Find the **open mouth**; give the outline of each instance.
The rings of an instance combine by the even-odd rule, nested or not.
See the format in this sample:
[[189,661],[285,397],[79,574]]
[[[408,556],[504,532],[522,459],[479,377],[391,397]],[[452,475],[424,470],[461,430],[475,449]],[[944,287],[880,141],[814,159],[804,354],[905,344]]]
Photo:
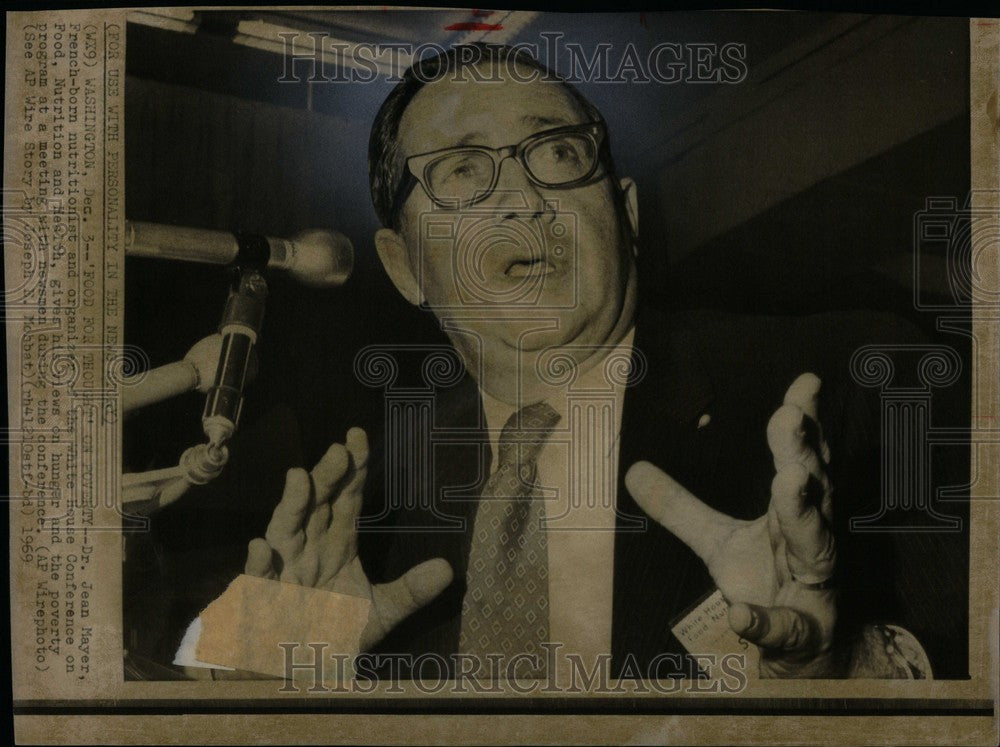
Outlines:
[[554,271],[555,267],[549,262],[540,258],[535,259],[519,260],[510,263],[505,272],[506,276],[512,278],[521,278],[538,275],[546,275]]

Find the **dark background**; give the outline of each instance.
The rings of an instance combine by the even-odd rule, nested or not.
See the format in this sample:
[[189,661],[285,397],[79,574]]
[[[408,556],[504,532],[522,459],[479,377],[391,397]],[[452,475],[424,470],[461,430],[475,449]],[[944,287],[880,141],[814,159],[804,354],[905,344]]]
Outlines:
[[[836,309],[891,309],[968,357],[967,338],[936,332],[937,313],[919,310],[914,302],[915,217],[931,196],[951,197],[961,206],[969,191],[968,24],[967,19],[729,12],[705,14],[533,14],[506,42],[540,42],[539,32],[559,30],[590,53],[599,41],[613,44],[612,61],[629,42],[642,52],[660,42],[746,43],[749,78],[739,85],[600,83],[579,85],[607,118],[619,173],[636,178],[640,196],[640,266],[643,300],[666,309],[711,308],[754,314],[804,314]],[[126,97],[126,182],[128,219],[288,236],[306,228],[333,228],[347,235],[355,245],[356,270],[343,288],[318,291],[274,275],[259,351],[260,374],[247,399],[231,462],[222,477],[154,515],[147,529],[128,535],[124,624],[132,677],[168,677],[154,662],[169,663],[184,626],[241,570],[247,541],[263,532],[289,466],[308,466],[352,425],[376,428],[382,419],[381,393],[359,385],[351,369],[355,352],[369,343],[446,343],[429,314],[416,312],[398,296],[379,267],[371,239],[377,225],[367,192],[368,126],[392,84],[282,83],[283,57],[233,42],[236,22],[256,19],[351,40],[456,43],[466,34],[445,28],[470,18],[469,10],[338,13],[194,13],[185,32],[137,23],[128,24]],[[126,269],[126,342],[146,349],[153,367],[180,359],[196,341],[216,330],[229,279],[225,268],[129,258]],[[126,472],[173,466],[184,449],[201,441],[201,395],[191,393],[131,415],[124,428]],[[953,305],[956,300],[943,269],[948,242],[920,247],[925,269],[919,297]]]

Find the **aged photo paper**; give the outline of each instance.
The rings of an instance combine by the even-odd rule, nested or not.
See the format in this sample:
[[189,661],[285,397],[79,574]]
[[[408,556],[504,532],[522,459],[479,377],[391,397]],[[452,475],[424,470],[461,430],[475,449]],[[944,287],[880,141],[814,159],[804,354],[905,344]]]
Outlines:
[[1000,667],[1000,19],[769,11],[572,13],[452,8],[236,7],[12,10],[6,14],[3,221],[13,715],[17,743],[155,744],[402,743],[997,744]]

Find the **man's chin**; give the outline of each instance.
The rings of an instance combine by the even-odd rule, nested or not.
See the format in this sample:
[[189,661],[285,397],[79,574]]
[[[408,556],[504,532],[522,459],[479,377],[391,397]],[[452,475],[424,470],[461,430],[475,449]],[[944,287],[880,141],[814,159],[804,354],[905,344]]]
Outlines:
[[614,324],[600,324],[593,313],[587,314],[582,307],[565,304],[561,307],[553,302],[542,304],[498,306],[472,305],[449,309],[440,319],[445,331],[452,330],[458,332],[463,329],[477,337],[497,353],[506,350],[528,353],[537,352],[550,348],[571,345],[599,344]]
[[576,343],[587,330],[587,320],[580,318],[578,309],[549,307],[542,309],[527,309],[521,318],[525,320],[521,334],[517,339],[511,338],[511,343],[518,345],[523,352],[535,352]]

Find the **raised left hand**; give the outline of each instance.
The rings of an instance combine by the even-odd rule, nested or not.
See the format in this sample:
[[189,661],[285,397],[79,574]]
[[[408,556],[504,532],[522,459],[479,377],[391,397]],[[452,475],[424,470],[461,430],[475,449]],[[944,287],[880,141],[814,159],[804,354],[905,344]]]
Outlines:
[[821,381],[812,373],[800,375],[786,392],[783,405],[775,412],[767,426],[767,437],[776,470],[767,513],[753,521],[738,520],[712,509],[651,463],[638,461],[626,474],[626,485],[638,504],[654,519],[681,539],[705,562],[711,576],[730,604],[729,624],[737,634],[761,647],[761,677],[837,677],[837,666],[833,652],[833,632],[837,617],[835,592],[827,584],[835,569],[836,545],[830,526],[832,488],[826,472],[830,454],[819,427],[816,404]]

